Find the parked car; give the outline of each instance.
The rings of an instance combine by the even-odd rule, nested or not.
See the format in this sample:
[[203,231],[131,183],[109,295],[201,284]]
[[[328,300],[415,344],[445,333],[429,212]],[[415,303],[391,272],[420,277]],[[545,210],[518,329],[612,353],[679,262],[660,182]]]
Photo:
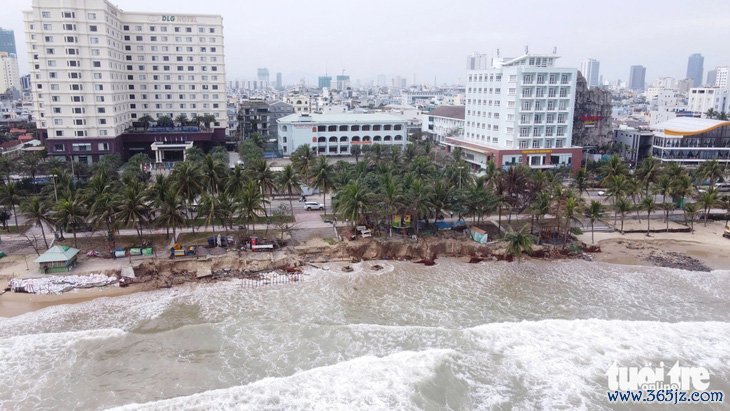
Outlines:
[[305,203],[305,208],[307,211],[316,210],[324,210],[324,205],[323,205],[318,202],[308,201],[306,202]]

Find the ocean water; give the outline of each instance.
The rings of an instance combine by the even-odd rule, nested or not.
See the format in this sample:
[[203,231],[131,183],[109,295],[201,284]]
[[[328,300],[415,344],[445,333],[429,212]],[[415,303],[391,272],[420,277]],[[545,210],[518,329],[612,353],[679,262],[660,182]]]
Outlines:
[[116,408],[126,410],[236,409],[241,410],[357,410],[628,409],[608,402],[606,371],[612,363],[637,367],[662,362],[705,367],[711,372],[711,389],[730,393],[730,271],[699,272],[590,263],[581,261],[470,264],[443,258],[432,268],[405,262],[380,262],[386,269],[372,272],[369,262],[355,264],[353,273],[342,273],[334,263],[326,270],[310,269],[301,283],[245,289],[239,281],[195,285],[55,307],[0,321],[0,410],[79,410]]

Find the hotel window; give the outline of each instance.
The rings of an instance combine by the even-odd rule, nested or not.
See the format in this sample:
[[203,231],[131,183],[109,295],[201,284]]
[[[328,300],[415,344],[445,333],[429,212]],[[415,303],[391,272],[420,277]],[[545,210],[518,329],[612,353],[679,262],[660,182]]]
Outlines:
[[538,74],[537,77],[537,84],[544,84],[545,82],[545,74]]
[[559,114],[558,115],[558,123],[563,124],[566,122],[566,115],[565,113],[561,113]]
[[562,74],[561,77],[561,84],[568,84],[570,80],[570,75],[568,74]]
[[558,75],[556,74],[550,74],[549,77],[549,84],[557,84],[558,79]]
[[545,135],[548,136],[553,136],[554,132],[554,127],[552,126],[547,126],[545,129]]
[[522,91],[522,97],[532,97],[532,88],[524,88]]
[[527,149],[528,147],[528,141],[520,141],[519,144],[519,148],[522,149]]
[[560,101],[559,102],[559,109],[562,110],[566,110],[568,105],[568,100],[562,100]]
[[564,140],[562,139],[557,139],[556,142],[555,147],[558,148],[562,148],[564,144]]
[[532,148],[540,148],[540,140],[533,140],[532,143]]
[[50,24],[43,24],[43,30],[47,30],[48,31],[52,30],[52,25]]
[[529,127],[521,127],[520,130],[520,137],[529,137],[529,133],[530,129]]
[[563,87],[561,88],[560,89],[560,97],[567,97],[568,93],[568,89],[567,87]]
[[535,104],[535,110],[542,110],[542,108],[543,102],[541,101],[536,101]]
[[[565,134],[565,127],[563,126],[558,126],[556,130],[557,130],[557,136],[564,136]],[[560,141],[562,140],[557,140]]]
[[49,11],[42,11],[42,18],[50,18],[51,16],[51,12]]
[[522,110],[530,110],[531,108],[531,102],[529,101],[524,101],[522,104]]
[[75,18],[75,12],[62,12],[62,17],[65,18]]

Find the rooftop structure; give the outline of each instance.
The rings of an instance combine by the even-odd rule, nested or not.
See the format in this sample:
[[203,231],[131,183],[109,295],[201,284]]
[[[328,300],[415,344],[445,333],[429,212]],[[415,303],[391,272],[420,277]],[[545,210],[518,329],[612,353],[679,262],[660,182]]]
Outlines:
[[687,117],[678,117],[653,126],[654,138],[652,150],[652,155],[664,162],[679,162],[684,165],[695,165],[708,160],[716,160],[730,165],[730,121],[725,121]]

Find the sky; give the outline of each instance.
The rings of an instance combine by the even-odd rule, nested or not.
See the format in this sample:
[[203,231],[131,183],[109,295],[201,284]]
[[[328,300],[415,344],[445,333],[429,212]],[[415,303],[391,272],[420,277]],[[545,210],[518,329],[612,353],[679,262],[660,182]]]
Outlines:
[[[600,61],[600,74],[606,81],[627,80],[630,65],[646,65],[647,85],[660,76],[685,78],[688,55],[699,52],[704,55],[704,73],[716,66],[730,64],[730,0],[607,0],[602,1],[544,0],[456,0],[452,2],[424,0],[278,0],[274,1],[226,0],[117,0],[111,2],[124,10],[170,14],[183,13],[219,14],[223,16],[227,80],[254,80],[258,67],[268,67],[273,81],[276,72],[282,72],[285,84],[294,84],[304,77],[308,84],[316,83],[316,76],[325,74],[349,74],[353,82],[375,80],[379,74],[405,77],[409,83],[439,84],[461,82],[465,78],[466,56],[475,51],[493,56],[498,48],[503,56],[521,55],[527,45],[532,53],[551,53],[557,46],[558,66],[579,68],[581,60],[591,57]],[[28,59],[21,11],[31,9],[31,0],[3,0],[0,27],[15,30],[21,73],[28,73]]]

